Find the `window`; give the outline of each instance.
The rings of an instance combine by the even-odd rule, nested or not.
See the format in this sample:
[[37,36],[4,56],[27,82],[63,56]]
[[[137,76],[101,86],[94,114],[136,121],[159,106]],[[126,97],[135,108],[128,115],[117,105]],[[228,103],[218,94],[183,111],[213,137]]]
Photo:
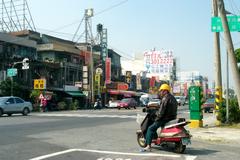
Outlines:
[[12,98],[10,98],[5,102],[9,102],[10,104],[14,104],[14,99]]
[[24,103],[24,101],[23,100],[19,98],[15,98],[16,103]]

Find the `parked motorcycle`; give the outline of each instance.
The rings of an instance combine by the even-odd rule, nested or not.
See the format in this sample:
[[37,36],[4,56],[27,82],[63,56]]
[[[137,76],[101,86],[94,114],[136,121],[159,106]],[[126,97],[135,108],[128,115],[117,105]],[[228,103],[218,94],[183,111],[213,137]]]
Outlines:
[[[161,130],[158,129],[157,132],[152,141],[155,145],[162,146],[167,146],[171,144],[175,145],[174,146],[174,151],[177,153],[183,153],[185,150],[187,145],[192,143],[191,142],[191,136],[188,130],[187,130],[183,127],[190,123],[190,122],[185,120],[185,118],[178,118],[180,119],[173,120],[165,124],[165,127],[161,128]],[[147,114],[141,124],[141,129],[137,131],[137,141],[141,148],[142,147],[146,147],[147,145],[145,141],[145,138],[148,126],[149,126],[153,123],[156,116],[157,109],[156,108],[150,109],[152,108],[145,108],[144,107],[143,112],[147,112]]]
[[97,100],[94,104],[94,109],[102,109],[102,106],[101,101],[102,100],[98,99]]

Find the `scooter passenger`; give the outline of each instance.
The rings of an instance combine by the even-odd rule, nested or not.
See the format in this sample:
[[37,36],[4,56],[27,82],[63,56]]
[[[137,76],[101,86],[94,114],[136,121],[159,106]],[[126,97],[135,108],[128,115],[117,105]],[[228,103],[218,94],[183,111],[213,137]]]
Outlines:
[[155,119],[154,123],[148,127],[146,135],[146,142],[147,146],[141,150],[142,152],[147,151],[151,151],[151,145],[153,137],[156,133],[157,129],[160,127],[164,127],[165,124],[170,121],[176,119],[177,115],[177,108],[178,104],[175,98],[170,92],[170,86],[167,84],[162,84],[159,89],[159,96],[161,99],[159,110]]

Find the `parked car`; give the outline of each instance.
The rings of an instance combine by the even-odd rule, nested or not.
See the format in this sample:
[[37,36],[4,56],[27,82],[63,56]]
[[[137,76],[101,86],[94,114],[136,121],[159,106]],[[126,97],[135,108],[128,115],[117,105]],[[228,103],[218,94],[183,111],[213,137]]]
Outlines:
[[184,106],[185,104],[185,99],[187,99],[183,96],[175,96],[175,97],[177,101],[179,106]]
[[120,100],[111,100],[113,101],[109,101],[108,106],[108,108],[117,108],[118,106],[118,102],[119,104]]
[[209,98],[209,100],[208,98],[204,104],[203,102],[202,108],[205,113],[207,112],[211,113],[209,112],[213,112],[215,105],[215,99],[213,98]]
[[149,99],[149,94],[145,94],[141,95],[139,99],[140,103],[141,104],[139,105],[144,107],[148,105]]
[[136,109],[137,105],[138,105],[137,101],[133,98],[125,98],[121,100],[118,104],[118,109],[125,108],[126,109],[130,109],[131,107],[135,109]]
[[25,101],[22,99],[18,97],[12,96],[7,96],[5,97],[0,97],[0,116],[4,115],[2,114],[8,114],[6,115],[10,116],[15,113],[21,113],[25,116],[29,114],[32,110],[32,103],[30,102]]
[[153,99],[150,99],[147,105],[148,106],[160,106],[160,99],[156,98],[151,98]]

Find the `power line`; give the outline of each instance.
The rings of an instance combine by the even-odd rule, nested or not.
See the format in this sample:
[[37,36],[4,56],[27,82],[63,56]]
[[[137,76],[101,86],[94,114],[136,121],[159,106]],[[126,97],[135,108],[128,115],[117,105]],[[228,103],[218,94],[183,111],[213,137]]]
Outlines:
[[128,59],[129,60],[133,60],[134,58],[134,56],[132,56],[114,47],[110,46],[112,49],[118,52],[118,54],[124,58]]
[[[97,16],[112,9],[117,7],[127,2],[129,0],[126,0],[122,1],[105,9],[96,13],[94,16]],[[46,34],[53,32],[57,31],[58,30],[64,29],[65,28],[70,27],[78,23],[79,23],[79,19],[78,21],[75,21],[69,24],[67,24],[63,26],[61,26],[52,30],[48,30],[50,31],[47,33]],[[81,19],[80,21],[81,22],[83,19]]]
[[96,13],[95,16],[96,16],[110,10],[119,6],[127,2],[129,0],[125,0],[123,1],[122,1],[105,9],[101,11]]

